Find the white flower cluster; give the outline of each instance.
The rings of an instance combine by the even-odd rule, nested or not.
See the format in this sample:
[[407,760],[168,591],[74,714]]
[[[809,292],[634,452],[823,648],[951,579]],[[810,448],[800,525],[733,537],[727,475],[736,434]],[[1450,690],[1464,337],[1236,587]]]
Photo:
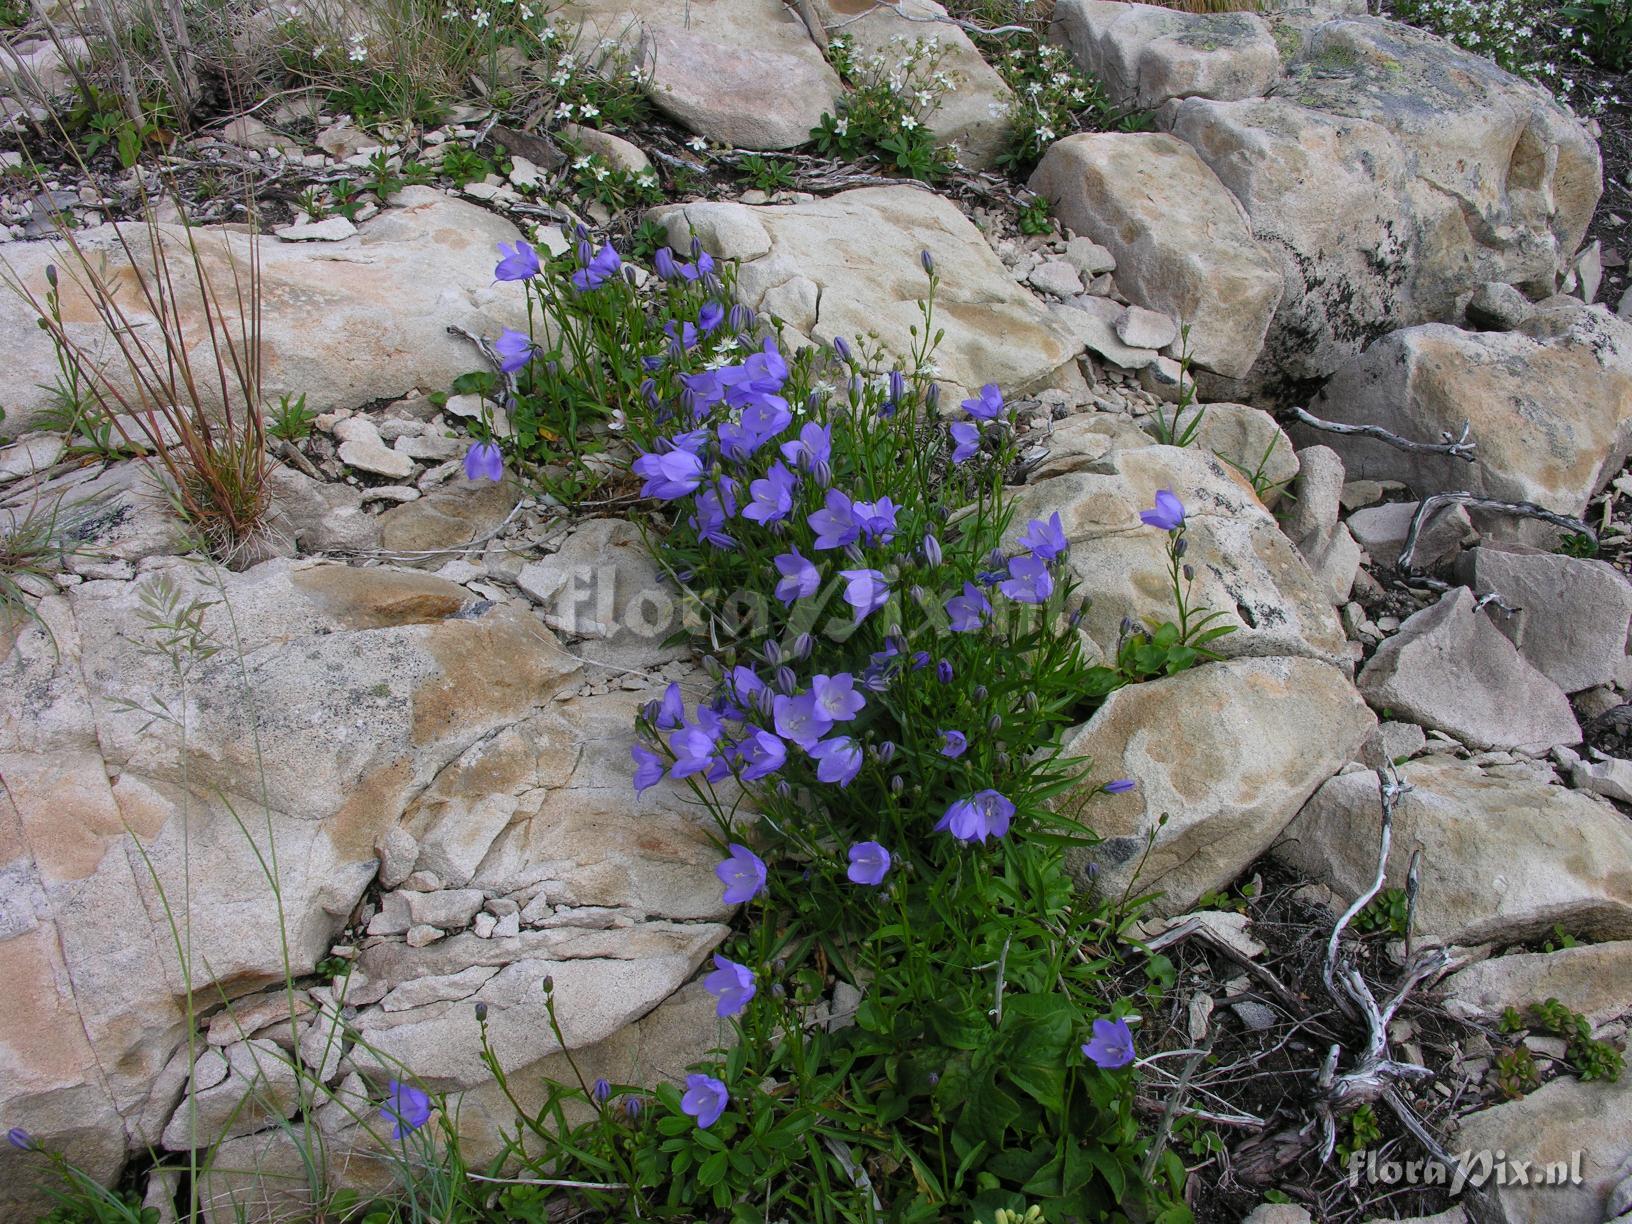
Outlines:
[[1470,52],[1491,59],[1501,67],[1546,87],[1565,103],[1594,114],[1623,101],[1615,91],[1589,92],[1585,81],[1577,75],[1589,62],[1583,32],[1568,24],[1540,20],[1541,12],[1532,0],[1400,0],[1394,14],[1409,23],[1434,32]]

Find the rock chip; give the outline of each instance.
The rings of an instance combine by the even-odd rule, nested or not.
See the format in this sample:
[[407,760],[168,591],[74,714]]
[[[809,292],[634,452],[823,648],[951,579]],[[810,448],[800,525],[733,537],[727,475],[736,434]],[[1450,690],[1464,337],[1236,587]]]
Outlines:
[[686,650],[662,645],[681,626],[681,592],[662,575],[647,550],[639,528],[624,519],[594,519],[571,531],[555,554],[524,566],[516,582],[523,592],[543,606],[545,622],[558,632],[581,640],[575,649],[582,657],[620,669],[640,669],[684,656]]
[[1165,315],[1136,306],[1128,306],[1118,318],[1115,325],[1118,337],[1126,344],[1138,348],[1162,349],[1174,341],[1178,334],[1178,325]]
[[182,1103],[163,1135],[162,1144],[172,1152],[207,1147],[218,1140],[248,1134],[291,1117],[299,1103],[299,1083],[288,1053],[270,1040],[239,1041],[224,1050],[229,1072],[217,1085],[196,1091]]
[[[1420,502],[1386,502],[1356,510],[1345,523],[1356,541],[1379,564],[1395,569],[1409,534],[1409,529]],[[1455,559],[1469,542],[1478,539],[1473,524],[1464,507],[1454,504],[1437,508],[1426,520],[1419,532],[1410,560],[1413,569],[1428,571]]]
[[[1157,909],[1168,914],[1189,908],[1204,893],[1224,885],[1267,849],[1316,788],[1352,757],[1370,733],[1375,721],[1348,679],[1333,666],[1302,658],[1253,658],[1202,665],[1171,677],[1115,691],[1090,721],[1065,737],[1065,753],[1094,760],[1093,784],[1128,776],[1138,784],[1131,792],[1094,798],[1079,817],[1105,840],[1074,860],[1081,877],[1107,896],[1160,891]],[[1061,809],[1073,810],[1069,793]],[[1155,836],[1146,857],[1147,835]]]
[[1030,188],[1049,199],[1060,222],[1109,250],[1116,261],[1118,286],[1130,301],[1190,325],[1190,355],[1198,365],[1232,378],[1244,377],[1257,357],[1282,292],[1282,273],[1253,237],[1239,204],[1191,147],[1168,134],[1076,134],[1052,145],[1030,180]]
[[1579,742],[1582,735],[1564,693],[1554,682],[1527,662],[1482,611],[1476,611],[1472,594],[1465,588],[1456,588],[1431,606],[1413,615],[1381,646],[1360,674],[1358,685],[1374,708],[1390,709],[1426,727],[1440,730],[1475,748],[1519,748],[1533,753]]
[[[1399,776],[1414,788],[1398,799],[1385,885],[1403,888],[1413,852],[1421,849],[1421,879],[1414,922],[1419,935],[1446,944],[1522,941],[1550,932],[1554,924],[1594,938],[1632,938],[1632,826],[1603,801],[1541,781],[1535,771],[1515,765],[1481,767],[1442,756],[1427,756],[1402,766]],[[1273,852],[1292,867],[1329,884],[1350,901],[1374,879],[1381,818],[1376,773],[1354,770],[1327,781],[1286,829]]]

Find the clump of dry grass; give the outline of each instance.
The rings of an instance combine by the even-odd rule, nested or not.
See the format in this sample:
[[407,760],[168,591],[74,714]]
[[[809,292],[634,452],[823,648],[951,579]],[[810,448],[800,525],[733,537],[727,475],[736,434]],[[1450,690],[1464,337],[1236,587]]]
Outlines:
[[[263,536],[268,500],[266,451],[261,389],[259,244],[251,234],[247,260],[235,254],[225,232],[205,236],[186,222],[161,226],[149,205],[142,221],[113,226],[113,243],[105,253],[87,249],[72,228],[57,226],[63,264],[47,268],[45,300],[7,268],[6,281],[31,305],[64,362],[73,366],[84,402],[110,422],[124,443],[143,452],[177,511],[215,556],[230,564],[251,554]],[[65,321],[62,298],[66,286],[102,325],[110,345],[107,357],[99,357]]]

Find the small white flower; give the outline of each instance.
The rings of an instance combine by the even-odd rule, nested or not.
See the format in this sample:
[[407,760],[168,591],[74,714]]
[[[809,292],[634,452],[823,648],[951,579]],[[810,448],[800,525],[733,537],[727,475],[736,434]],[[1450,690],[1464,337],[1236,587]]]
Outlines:
[[695,135],[686,142],[689,148],[699,152],[706,151],[708,147],[708,142],[706,138],[700,135]]
[[486,28],[490,21],[490,14],[484,9],[475,9],[470,15],[471,22],[478,28]]
[[572,119],[576,110],[571,103],[562,103],[555,109],[555,116],[559,119]]
[[900,121],[900,126],[907,131],[912,131],[920,126],[917,120],[909,115],[903,115]]
[[592,158],[586,155],[578,158],[572,163],[573,170],[582,170],[588,168],[592,163]]
[[584,118],[594,118],[600,114],[598,108],[588,103],[584,103],[581,108],[581,113]]
[[841,118],[835,121],[834,128],[835,134],[842,136],[847,134],[848,130],[848,122],[847,118]]

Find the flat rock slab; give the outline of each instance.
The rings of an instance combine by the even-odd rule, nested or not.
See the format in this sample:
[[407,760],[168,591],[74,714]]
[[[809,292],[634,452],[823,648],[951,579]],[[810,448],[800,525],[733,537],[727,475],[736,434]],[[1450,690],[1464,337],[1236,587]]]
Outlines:
[[844,87],[796,14],[777,0],[694,0],[680,5],[668,0],[571,0],[559,14],[587,23],[586,34],[623,41],[650,69],[645,88],[655,107],[690,131],[725,145],[754,149],[787,149],[805,143],[824,113],[835,112]]
[[1632,623],[1632,583],[1606,562],[1555,554],[1509,552],[1486,546],[1472,553],[1473,590],[1480,596],[1495,592],[1504,604],[1518,609],[1515,614],[1498,613],[1492,623],[1512,641],[1527,661],[1567,693],[1613,683],[1627,651],[1628,626]]
[[822,340],[874,336],[903,361],[915,342],[908,329],[924,324],[918,306],[928,291],[919,253],[929,251],[942,277],[936,300],[935,326],[946,333],[934,359],[940,380],[971,391],[990,381],[1012,394],[1079,377],[1072,363],[1082,347],[1003,266],[974,225],[950,200],[910,187],[860,188],[804,204],[752,207],[734,203],[703,202],[658,209],[651,215],[667,227],[670,243],[684,250],[694,233],[715,255],[742,260],[736,287],[740,300],[758,309],[773,289],[802,276],[820,289],[819,305],[809,335]]
[[1565,693],[1551,679],[1524,660],[1512,643],[1490,621],[1487,610],[1476,610],[1474,596],[1460,586],[1412,616],[1377,651],[1359,675],[1359,686],[1375,709],[1386,709],[1478,748],[1516,748],[1535,753],[1581,741],[1581,733]]
[[[1550,932],[1554,924],[1597,939],[1632,938],[1632,824],[1604,801],[1549,783],[1541,767],[1519,765],[1480,767],[1439,755],[1413,760],[1400,769],[1400,777],[1414,788],[1397,802],[1386,886],[1403,888],[1413,852],[1423,850],[1415,923],[1419,935],[1446,944],[1523,941]],[[1286,829],[1274,850],[1277,857],[1351,900],[1375,877],[1381,811],[1376,773],[1358,769],[1328,780]]]
[[[1487,1184],[1487,1191],[1496,1195],[1506,1224],[1600,1224],[1607,1219],[1610,1196],[1626,1173],[1627,1138],[1632,1132],[1632,1078],[1623,1074],[1618,1082],[1583,1082],[1566,1073],[1520,1099],[1494,1106],[1463,1118],[1451,1150],[1504,1152],[1507,1162],[1529,1162],[1529,1178],[1521,1185],[1508,1165],[1510,1185]],[[1535,1184],[1550,1166],[1557,1166],[1565,1176],[1558,1184]],[[1579,1169],[1581,1185],[1570,1185],[1566,1175]]]
[[1632,941],[1616,940],[1602,943],[1580,944],[1543,953],[1517,953],[1477,962],[1444,979],[1439,985],[1447,1011],[1463,1019],[1494,1022],[1508,1006],[1522,1012],[1553,997],[1597,1025],[1632,1011]]
[[1074,135],[1052,145],[1028,183],[1032,190],[1048,198],[1063,225],[1105,247],[1116,260],[1116,285],[1131,302],[1190,325],[1189,350],[1196,364],[1231,379],[1245,376],[1255,361],[1283,292],[1282,272],[1255,240],[1240,205],[1189,144],[1163,133]]
[[1234,627],[1210,647],[1226,657],[1297,655],[1348,667],[1347,643],[1326,592],[1238,470],[1200,448],[1155,445],[1141,429],[1126,422],[1094,415],[1064,421],[1049,437],[1050,455],[1014,495],[1015,532],[1029,520],[1059,512],[1070,547],[1069,564],[1089,602],[1083,611],[1082,629],[1106,656],[1114,656],[1124,616],[1153,627],[1177,616],[1167,574],[1166,535],[1140,522],[1139,512],[1153,505],[1157,490],[1171,489],[1186,506],[1189,538],[1187,561],[1195,567],[1190,606],[1221,613],[1216,624]]
[[[519,239],[515,226],[480,207],[445,196],[430,187],[410,186],[393,198],[393,207],[359,227],[357,235],[331,243],[259,241],[264,398],[304,394],[314,411],[348,408],[422,388],[446,388],[456,376],[482,365],[479,354],[449,326],[496,337],[504,326],[526,327],[523,294],[493,282],[497,243]],[[19,429],[48,403],[57,368],[53,348],[24,301],[9,293],[0,296],[0,348],[8,357],[7,430]],[[73,263],[54,242],[9,243],[6,255],[18,277],[43,303],[47,263],[62,269],[62,310],[70,335],[90,353],[103,353],[111,380],[128,386],[128,374],[89,300],[73,281]],[[196,369],[210,368],[202,314],[183,228],[163,225],[157,228],[175,285],[185,335],[189,337]],[[224,303],[233,301],[232,265],[247,276],[251,239],[236,230],[211,226],[193,231],[209,281]],[[108,280],[125,288],[119,300],[138,327],[147,319],[113,225],[101,225],[75,236],[92,259],[109,259]],[[152,254],[145,225],[128,223],[120,227],[140,266],[151,276]]]
[[1317,433],[1295,424],[1290,432],[1301,441],[1321,441],[1343,455],[1350,478],[1399,479],[1420,496],[1459,488],[1500,499],[1529,501],[1563,514],[1581,516],[1589,500],[1617,471],[1632,448],[1632,327],[1602,311],[1563,304],[1516,332],[1468,332],[1443,324],[1426,324],[1389,333],[1338,372],[1310,405],[1314,415],[1343,423],[1377,425],[1412,440],[1437,441],[1445,431],[1456,437],[1466,422],[1478,447],[1474,464],[1437,455],[1412,454],[1363,437]]
[[[1318,786],[1353,756],[1376,723],[1346,676],[1333,666],[1303,658],[1254,658],[1207,664],[1168,678],[1118,689],[1088,723],[1066,735],[1064,753],[1093,759],[1092,785],[1127,776],[1138,783],[1131,792],[1083,800],[1068,793],[1059,804],[1106,839],[1076,859],[1078,874],[1107,896],[1161,892],[1155,906],[1163,913],[1183,912],[1206,892],[1223,886],[1266,850]],[[1146,858],[1147,834],[1155,836]]]

